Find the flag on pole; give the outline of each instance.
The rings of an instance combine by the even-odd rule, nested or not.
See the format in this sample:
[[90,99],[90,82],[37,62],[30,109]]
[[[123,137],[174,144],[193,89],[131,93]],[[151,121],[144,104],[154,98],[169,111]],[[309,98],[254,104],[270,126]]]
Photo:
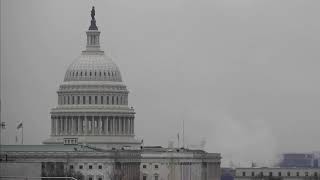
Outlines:
[[23,127],[23,123],[21,121],[19,124],[18,122],[17,129],[17,130]]

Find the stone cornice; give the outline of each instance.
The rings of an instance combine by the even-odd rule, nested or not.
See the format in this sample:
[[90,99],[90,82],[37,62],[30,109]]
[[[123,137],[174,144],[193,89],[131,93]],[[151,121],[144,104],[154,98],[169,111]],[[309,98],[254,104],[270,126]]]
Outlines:
[[55,108],[51,110],[51,114],[52,116],[57,115],[79,116],[121,116],[129,116],[134,117],[135,112],[134,111],[133,109],[122,109],[114,108],[116,109],[104,108],[90,108],[92,109],[84,108]]

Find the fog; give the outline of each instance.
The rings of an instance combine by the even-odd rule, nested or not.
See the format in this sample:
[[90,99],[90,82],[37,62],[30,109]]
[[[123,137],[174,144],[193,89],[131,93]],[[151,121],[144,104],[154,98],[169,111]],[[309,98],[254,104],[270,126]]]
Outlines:
[[158,145],[167,146],[169,140],[177,142],[177,133],[182,133],[182,121],[185,121],[185,147],[206,141],[205,151],[222,153],[224,167],[231,164],[244,165],[254,162],[262,164],[272,164],[280,152],[308,152],[320,150],[320,144],[316,142],[320,137],[319,125],[320,113],[319,55],[320,36],[319,9],[320,1],[282,0],[153,0],[54,0],[1,0],[1,120],[6,122],[7,126],[2,132],[2,144],[15,144],[17,121],[24,121],[24,144],[39,144],[50,135],[50,109],[57,105],[57,90],[64,77],[67,67],[85,48],[86,36],[85,31],[89,28],[91,5],[95,6],[97,24],[101,33],[101,46],[119,67],[124,81],[130,91],[129,104],[136,110],[135,129],[136,137],[144,139],[144,145]]

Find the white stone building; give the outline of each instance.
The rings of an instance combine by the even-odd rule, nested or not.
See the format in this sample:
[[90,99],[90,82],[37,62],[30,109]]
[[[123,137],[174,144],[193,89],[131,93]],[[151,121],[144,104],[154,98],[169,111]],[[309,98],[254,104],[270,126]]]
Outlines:
[[143,149],[140,167],[141,176],[141,180],[174,180],[179,179],[183,180],[220,179],[220,155],[215,153],[207,153],[201,150],[177,149],[157,147],[144,147]]
[[19,164],[36,163],[36,168],[40,163],[42,168],[34,173],[37,177],[40,171],[42,176],[62,175],[63,172],[80,172],[85,180],[140,180],[218,180],[220,176],[220,154],[207,152],[200,150],[196,150],[154,147],[142,147],[141,141],[136,139],[134,129],[135,121],[134,117],[135,113],[133,108],[128,106],[128,91],[122,79],[120,71],[116,64],[100,48],[100,32],[96,24],[94,7],[91,12],[91,24],[87,33],[87,43],[86,48],[81,54],[67,69],[64,80],[58,89],[58,105],[51,110],[51,136],[44,141],[42,145],[2,145],[0,149],[1,154],[0,173],[6,172],[7,176],[16,176],[19,168]]

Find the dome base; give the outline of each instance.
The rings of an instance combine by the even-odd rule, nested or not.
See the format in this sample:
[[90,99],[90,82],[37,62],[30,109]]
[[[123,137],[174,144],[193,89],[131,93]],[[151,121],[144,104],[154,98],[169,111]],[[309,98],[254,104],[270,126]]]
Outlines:
[[67,145],[76,144],[81,144],[92,145],[95,147],[97,147],[105,149],[114,149],[112,148],[118,149],[125,148],[136,149],[140,149],[141,143],[142,142],[134,138],[134,136],[52,136],[44,141],[43,140],[43,144],[63,144]]

